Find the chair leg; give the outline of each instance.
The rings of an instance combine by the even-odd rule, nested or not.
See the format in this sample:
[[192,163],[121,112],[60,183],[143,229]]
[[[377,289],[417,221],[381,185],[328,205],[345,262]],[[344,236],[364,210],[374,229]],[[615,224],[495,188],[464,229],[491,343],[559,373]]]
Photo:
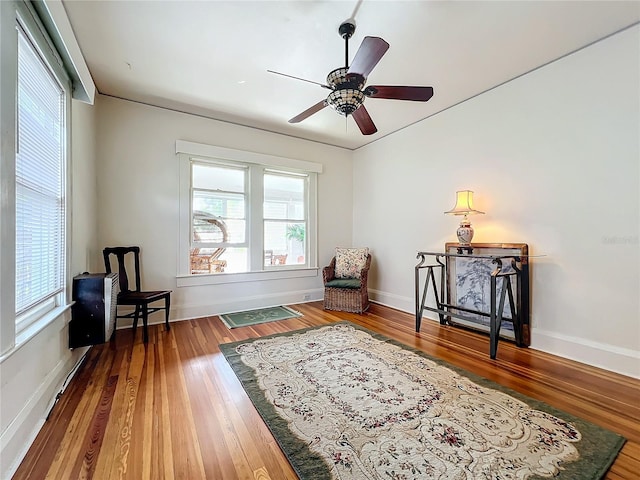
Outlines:
[[140,305],[136,305],[135,309],[133,326],[132,331],[134,339],[135,338],[138,322],[140,314]]
[[170,330],[169,318],[170,304],[170,295],[167,295],[165,299],[165,319],[166,331]]
[[143,330],[143,341],[144,343],[148,343],[148,306],[145,302],[142,306],[142,310]]
[[117,322],[119,317],[120,318],[118,314],[118,307],[116,304],[116,309],[114,323],[114,327],[111,336],[110,335],[109,342],[110,342],[116,338],[117,326]]

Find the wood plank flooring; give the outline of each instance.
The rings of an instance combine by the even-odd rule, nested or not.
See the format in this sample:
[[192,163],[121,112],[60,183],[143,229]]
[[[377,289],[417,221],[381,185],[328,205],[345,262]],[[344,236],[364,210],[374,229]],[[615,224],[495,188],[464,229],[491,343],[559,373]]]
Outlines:
[[217,316],[174,323],[168,333],[162,325],[151,326],[149,344],[141,344],[141,329],[133,342],[131,330],[119,330],[111,343],[94,347],[42,429],[13,479],[153,479],[218,480],[247,479],[272,480],[295,479],[296,475],[220,352],[218,344],[344,320],[349,320],[575,415],[622,434],[628,441],[605,478],[612,480],[638,479],[640,470],[640,381],[529,349],[521,349],[508,342],[500,342],[496,362],[488,358],[488,336],[424,320],[420,334],[414,333],[414,316],[375,304],[363,315],[324,311],[320,302],[293,306],[305,315],[299,318],[228,330]]

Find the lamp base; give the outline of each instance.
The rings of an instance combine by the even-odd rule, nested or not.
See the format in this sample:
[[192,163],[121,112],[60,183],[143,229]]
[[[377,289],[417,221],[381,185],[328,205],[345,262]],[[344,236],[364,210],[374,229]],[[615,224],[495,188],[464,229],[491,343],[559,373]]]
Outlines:
[[462,220],[459,227],[457,230],[457,235],[459,243],[463,246],[469,246],[474,235],[474,230],[468,220]]

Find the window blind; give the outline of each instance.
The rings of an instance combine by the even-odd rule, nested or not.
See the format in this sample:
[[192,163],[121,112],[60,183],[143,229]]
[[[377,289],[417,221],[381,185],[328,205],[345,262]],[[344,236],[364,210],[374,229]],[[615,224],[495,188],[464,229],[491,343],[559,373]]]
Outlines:
[[18,84],[16,156],[16,314],[20,315],[50,299],[63,290],[65,266],[65,114],[65,92],[23,30],[18,25]]

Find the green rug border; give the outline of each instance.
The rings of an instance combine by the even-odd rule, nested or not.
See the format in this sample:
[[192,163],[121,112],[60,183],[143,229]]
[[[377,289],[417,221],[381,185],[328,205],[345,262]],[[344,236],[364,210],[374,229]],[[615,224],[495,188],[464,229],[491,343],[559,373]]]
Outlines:
[[[582,435],[582,440],[575,445],[580,455],[580,459],[565,466],[554,479],[575,480],[601,480],[612,465],[626,441],[623,436],[527,396],[495,382],[431,356],[417,349],[348,321],[341,321],[323,325],[316,326],[223,344],[219,348],[255,407],[260,414],[296,473],[301,480],[311,479],[316,480],[331,479],[330,468],[325,459],[311,451],[305,442],[291,433],[285,420],[279,416],[260,388],[254,370],[242,362],[240,355],[235,352],[236,346],[264,339],[299,334],[333,325],[346,324],[369,334],[374,338],[397,346],[417,354],[448,368],[482,386],[498,390],[522,401],[532,408],[557,416],[575,425]],[[546,477],[532,476],[529,480],[546,480]],[[591,473],[585,477],[585,470],[588,466]],[[324,467],[324,471],[320,470],[320,465]],[[606,452],[603,446],[607,446]]]
[[[294,318],[299,318],[303,316],[303,314],[285,305],[275,305],[277,306],[269,307],[259,308],[251,310],[247,310],[235,312],[231,312],[217,315],[227,328],[231,329],[235,328],[239,328],[278,321],[288,320]],[[291,315],[290,317],[278,319],[273,320],[271,319],[260,321],[255,322],[242,325],[237,325],[231,326],[231,324],[226,320],[223,317],[230,315],[238,314],[242,314],[255,311],[271,309],[274,308],[282,308],[288,311]]]

